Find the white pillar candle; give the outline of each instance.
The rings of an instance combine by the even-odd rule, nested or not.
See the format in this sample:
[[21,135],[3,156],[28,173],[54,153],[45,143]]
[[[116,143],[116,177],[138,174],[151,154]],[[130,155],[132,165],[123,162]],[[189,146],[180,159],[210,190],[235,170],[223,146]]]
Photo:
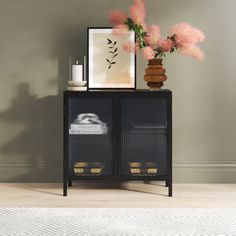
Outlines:
[[76,64],[74,65],[72,65],[72,80],[75,81],[83,81],[83,67],[82,65],[78,65],[76,61]]

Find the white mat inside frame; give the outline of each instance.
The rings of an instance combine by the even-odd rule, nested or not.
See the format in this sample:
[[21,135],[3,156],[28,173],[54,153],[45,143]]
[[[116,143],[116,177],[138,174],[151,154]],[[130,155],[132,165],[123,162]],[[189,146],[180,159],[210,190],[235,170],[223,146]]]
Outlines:
[[236,209],[214,209],[174,208],[170,209],[164,208],[153,209],[133,208],[83,208],[0,208],[0,235],[35,235],[55,236],[70,235],[130,235],[218,235],[236,235]]

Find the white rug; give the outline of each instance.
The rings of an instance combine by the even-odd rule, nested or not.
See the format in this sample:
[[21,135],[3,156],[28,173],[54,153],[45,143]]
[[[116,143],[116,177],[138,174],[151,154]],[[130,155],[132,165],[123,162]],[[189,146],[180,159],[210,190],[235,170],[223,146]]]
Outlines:
[[0,236],[11,236],[25,235],[32,236],[52,236],[75,235],[95,235],[114,236],[118,235],[122,236],[129,235],[133,236],[140,235],[179,235],[183,236],[188,235],[236,235],[236,209],[208,209],[178,208],[170,209],[164,208],[152,209],[122,208],[118,209],[110,208],[96,208],[92,209],[80,208],[0,208]]

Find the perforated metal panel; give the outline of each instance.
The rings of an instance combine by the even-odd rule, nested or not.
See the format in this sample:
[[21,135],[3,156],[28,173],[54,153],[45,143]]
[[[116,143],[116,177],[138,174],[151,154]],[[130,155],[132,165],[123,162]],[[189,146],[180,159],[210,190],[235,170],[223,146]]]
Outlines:
[[120,169],[121,175],[144,176],[166,175],[167,157],[167,99],[143,95],[145,98],[128,96],[121,99],[121,154]]
[[112,161],[113,156],[112,143],[112,99],[107,97],[77,97],[70,97],[68,105],[69,107],[69,149],[68,147],[69,155],[69,175],[86,176],[112,175]]

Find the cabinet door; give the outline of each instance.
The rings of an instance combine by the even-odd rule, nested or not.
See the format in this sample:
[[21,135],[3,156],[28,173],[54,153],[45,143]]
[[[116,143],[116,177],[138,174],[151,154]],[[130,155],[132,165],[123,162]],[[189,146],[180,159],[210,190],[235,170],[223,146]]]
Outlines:
[[167,98],[153,94],[135,94],[135,96],[124,95],[121,99],[121,149],[120,172],[121,175],[132,176],[152,176],[165,175],[167,166]]
[[68,129],[69,137],[68,151],[69,157],[69,172],[70,176],[105,176],[112,175],[113,152],[112,143],[112,98],[101,94],[98,96],[82,96],[80,95],[69,97],[68,104],[68,111],[69,115],[68,119],[69,125],[68,123],[69,131]]

